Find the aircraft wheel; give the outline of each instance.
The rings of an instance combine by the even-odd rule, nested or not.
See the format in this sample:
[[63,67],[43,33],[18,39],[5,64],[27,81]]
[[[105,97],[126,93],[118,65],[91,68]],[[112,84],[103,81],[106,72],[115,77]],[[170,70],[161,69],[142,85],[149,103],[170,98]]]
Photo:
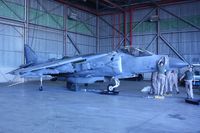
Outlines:
[[39,88],[39,91],[43,91],[43,87],[41,85]]
[[110,92],[112,92],[116,89],[114,89],[112,84],[109,84],[107,87],[107,91]]
[[49,80],[51,81],[57,81],[57,79],[59,78],[55,77],[51,79]]
[[87,87],[88,85],[88,83],[86,83],[83,85]]
[[67,89],[71,90],[72,91],[78,91],[79,90],[78,85],[70,82],[67,82]]
[[138,81],[142,81],[144,78],[142,74],[139,74],[137,79]]

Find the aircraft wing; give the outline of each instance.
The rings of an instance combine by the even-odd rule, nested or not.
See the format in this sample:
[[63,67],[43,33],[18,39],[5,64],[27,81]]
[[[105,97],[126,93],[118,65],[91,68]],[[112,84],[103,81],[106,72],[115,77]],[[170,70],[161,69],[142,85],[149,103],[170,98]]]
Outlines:
[[80,63],[91,60],[102,57],[102,56],[106,56],[108,54],[101,54],[99,55],[94,55],[86,57],[74,57],[70,58],[60,59],[54,61],[48,62],[43,63],[32,66],[29,66],[24,68],[20,68],[13,71],[9,72],[10,74],[19,75],[26,77],[47,75],[63,73],[63,72],[67,73],[68,72],[74,72],[74,71],[73,67],[71,63]]
[[59,73],[59,71],[53,68],[59,67],[63,65],[70,64],[68,63],[84,62],[85,60],[85,58],[79,57],[77,58],[73,57],[75,58],[61,59],[49,62],[47,62],[24,68],[17,69],[9,73],[13,74],[26,75],[33,75],[33,73],[39,73],[40,75],[47,74],[55,74]]

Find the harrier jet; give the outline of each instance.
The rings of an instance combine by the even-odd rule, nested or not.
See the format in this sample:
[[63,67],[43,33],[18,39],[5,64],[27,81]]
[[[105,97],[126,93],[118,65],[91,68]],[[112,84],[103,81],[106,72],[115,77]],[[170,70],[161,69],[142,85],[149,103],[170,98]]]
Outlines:
[[60,59],[53,60],[49,60],[44,62],[41,62],[35,52],[27,45],[25,45],[25,54],[26,64],[22,65],[17,69],[10,72],[10,74],[17,75],[24,78],[29,77],[36,77],[40,78],[40,85],[39,90],[42,91],[43,89],[42,83],[43,79],[47,74],[51,76],[56,77],[62,76],[66,78],[67,84],[67,88],[72,89],[77,89],[78,85],[83,84],[90,84],[94,83],[98,81],[113,82],[107,86],[107,92],[113,92],[120,84],[119,78],[120,79],[133,77],[137,74],[143,73],[152,72],[156,71],[156,65],[159,59],[164,57],[168,59],[166,66],[167,69],[179,68],[184,67],[188,64],[178,59],[169,57],[165,55],[157,55],[145,50],[134,48],[123,49],[106,53],[99,54],[87,55],[72,57],[64,57]]

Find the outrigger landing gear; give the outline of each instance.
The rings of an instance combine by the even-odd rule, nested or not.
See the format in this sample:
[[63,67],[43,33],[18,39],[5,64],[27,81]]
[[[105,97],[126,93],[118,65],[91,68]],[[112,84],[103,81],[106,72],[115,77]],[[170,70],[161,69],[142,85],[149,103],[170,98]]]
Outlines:
[[114,80],[115,85],[111,84],[110,83],[107,87],[107,90],[105,90],[102,92],[100,93],[103,94],[111,95],[115,95],[119,94],[119,91],[115,90],[120,84],[120,82],[118,78],[113,77],[113,78],[110,79],[113,80]]
[[43,81],[42,77],[40,77],[40,84],[39,91],[43,91],[43,83],[42,85]]
[[72,91],[79,91],[80,89],[78,85],[79,84],[75,84],[70,82],[66,82],[66,85],[67,89],[71,90]]

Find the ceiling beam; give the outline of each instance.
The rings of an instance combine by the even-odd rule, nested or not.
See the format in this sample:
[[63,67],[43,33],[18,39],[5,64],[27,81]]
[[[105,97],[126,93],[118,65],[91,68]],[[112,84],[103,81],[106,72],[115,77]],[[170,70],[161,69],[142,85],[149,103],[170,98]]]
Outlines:
[[123,5],[121,6],[125,8],[126,6],[129,10],[129,8],[139,9],[153,7],[155,6],[155,3],[159,5],[159,6],[163,6],[173,4],[171,5],[175,4],[188,3],[194,2],[199,0],[165,0],[157,1],[153,2],[153,0],[148,1],[150,2],[142,3],[137,3],[133,4],[135,3],[127,5]]
[[[122,6],[124,10],[127,11],[131,9],[139,10],[142,9],[150,8],[155,7],[155,4],[151,3],[153,2],[150,2],[146,3],[140,3],[142,4],[136,3],[124,5],[121,5],[121,8]],[[165,1],[161,1],[155,2],[160,6],[174,5],[177,4],[190,3],[195,2],[200,0],[163,0]],[[99,15],[110,15],[118,13],[119,12],[108,11],[107,12],[103,12],[101,13],[100,11]]]
[[109,4],[123,12],[125,12],[125,10],[120,6],[114,3],[109,0],[102,0],[105,2]]
[[[104,3],[100,2],[100,0],[86,0],[89,1],[96,5],[96,3],[98,3],[99,8],[101,6],[102,7],[109,6]],[[98,1],[99,2],[97,2],[97,1]]]
[[78,4],[75,4],[71,2],[64,0],[54,0],[56,1],[70,6],[76,8],[80,10],[85,11],[92,14],[97,15],[98,15],[98,12],[97,11],[90,8],[85,7]]

